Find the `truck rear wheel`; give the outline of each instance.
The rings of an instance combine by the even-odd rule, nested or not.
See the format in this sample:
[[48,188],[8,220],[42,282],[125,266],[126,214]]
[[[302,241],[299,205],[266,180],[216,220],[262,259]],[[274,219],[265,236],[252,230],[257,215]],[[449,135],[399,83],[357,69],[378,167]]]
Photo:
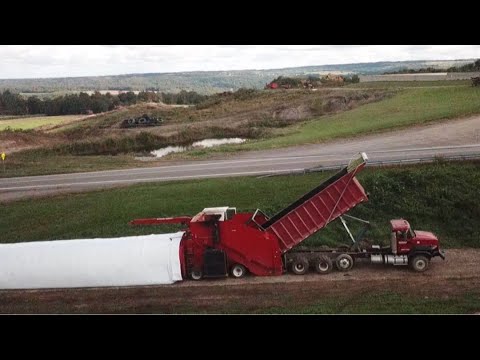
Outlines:
[[292,272],[297,275],[302,275],[306,273],[307,273],[309,265],[308,261],[307,259],[303,257],[299,257],[299,258],[294,259],[291,266]]
[[240,278],[244,277],[246,273],[246,269],[243,265],[239,264],[236,264],[232,266],[231,271],[231,275],[236,278]]
[[346,254],[340,254],[336,259],[336,266],[338,270],[343,271],[348,271],[352,269],[354,265],[354,261],[352,257],[350,255]]
[[200,280],[203,276],[203,275],[202,271],[198,270],[193,270],[191,273],[191,278],[194,280]]
[[412,269],[418,272],[421,272],[426,271],[429,265],[429,260],[426,256],[420,255],[415,255],[410,262],[410,265]]
[[333,268],[333,264],[331,259],[328,256],[322,255],[318,257],[318,258],[315,262],[315,269],[317,273],[322,274],[326,274],[331,272]]

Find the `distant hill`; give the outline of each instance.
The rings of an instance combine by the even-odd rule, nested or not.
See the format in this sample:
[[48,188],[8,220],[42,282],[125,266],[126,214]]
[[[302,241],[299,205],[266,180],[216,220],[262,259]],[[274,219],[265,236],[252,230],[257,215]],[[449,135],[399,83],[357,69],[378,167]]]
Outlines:
[[59,91],[118,90],[130,90],[134,91],[154,89],[165,92],[178,92],[182,90],[193,91],[205,94],[234,90],[241,88],[261,88],[278,76],[299,76],[313,74],[339,73],[346,74],[382,74],[386,72],[398,71],[405,68],[416,69],[428,67],[435,68],[445,68],[464,65],[473,61],[474,59],[458,60],[410,61],[363,63],[312,66],[262,70],[249,70],[193,72],[160,73],[133,74],[109,76],[27,79],[0,79],[0,90],[8,89],[20,92],[30,92],[41,93]]

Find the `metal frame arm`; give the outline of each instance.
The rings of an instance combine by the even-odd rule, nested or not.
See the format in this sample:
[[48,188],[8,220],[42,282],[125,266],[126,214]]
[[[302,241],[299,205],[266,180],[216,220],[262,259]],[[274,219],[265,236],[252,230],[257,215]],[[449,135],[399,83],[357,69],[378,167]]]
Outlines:
[[[354,245],[358,246],[358,242],[362,239],[364,235],[370,226],[370,222],[365,220],[348,215],[343,215],[339,217],[345,229],[348,234]],[[356,237],[354,237],[349,229],[345,220],[343,217],[346,217],[364,224],[363,228],[360,230]]]
[[152,218],[136,219],[129,222],[129,225],[140,225],[142,226],[168,224],[173,224],[177,223],[186,224],[190,222],[192,218],[187,216],[183,216],[181,217],[159,218]]
[[257,225],[258,228],[262,230],[264,230],[262,226],[255,220],[255,218],[259,212],[260,213],[268,220],[269,218],[262,210],[258,209],[257,209],[256,210],[252,216],[246,223],[246,224],[250,224],[248,223],[252,222]]
[[366,220],[360,219],[361,218],[353,217],[354,216],[344,214],[344,215],[341,216],[345,217],[361,222],[366,224],[370,224],[370,222]]

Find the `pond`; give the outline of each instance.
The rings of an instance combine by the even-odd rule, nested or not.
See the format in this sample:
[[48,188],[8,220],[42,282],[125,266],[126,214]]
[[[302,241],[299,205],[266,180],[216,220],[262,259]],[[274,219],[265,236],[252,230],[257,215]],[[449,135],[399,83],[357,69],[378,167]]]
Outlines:
[[245,139],[237,138],[225,138],[223,139],[206,139],[199,141],[195,142],[188,146],[170,146],[156,150],[152,151],[151,155],[158,158],[163,157],[169,154],[174,153],[182,152],[196,148],[208,148],[226,144],[240,144],[245,142]]

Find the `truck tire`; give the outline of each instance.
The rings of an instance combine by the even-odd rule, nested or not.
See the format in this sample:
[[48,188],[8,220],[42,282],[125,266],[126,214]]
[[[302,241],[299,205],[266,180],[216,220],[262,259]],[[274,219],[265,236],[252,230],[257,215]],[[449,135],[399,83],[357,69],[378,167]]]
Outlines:
[[343,271],[348,271],[352,269],[354,265],[354,261],[352,257],[350,255],[346,254],[340,254],[336,259],[336,266],[338,270]]
[[236,278],[240,278],[244,277],[246,273],[246,267],[240,264],[236,264],[234,265],[233,265],[230,272],[233,277]]
[[410,266],[414,271],[419,272],[423,272],[428,269],[429,264],[429,260],[426,256],[422,255],[414,255],[410,262]]
[[193,280],[200,280],[203,276],[203,275],[202,271],[198,270],[192,270],[191,274],[190,275]]
[[303,275],[307,273],[309,266],[308,260],[306,258],[302,257],[297,257],[299,258],[294,259],[291,265],[292,272],[297,275]]
[[329,257],[325,255],[321,255],[316,259],[315,264],[315,269],[317,273],[322,274],[326,274],[330,273],[333,269],[333,265],[332,261]]

